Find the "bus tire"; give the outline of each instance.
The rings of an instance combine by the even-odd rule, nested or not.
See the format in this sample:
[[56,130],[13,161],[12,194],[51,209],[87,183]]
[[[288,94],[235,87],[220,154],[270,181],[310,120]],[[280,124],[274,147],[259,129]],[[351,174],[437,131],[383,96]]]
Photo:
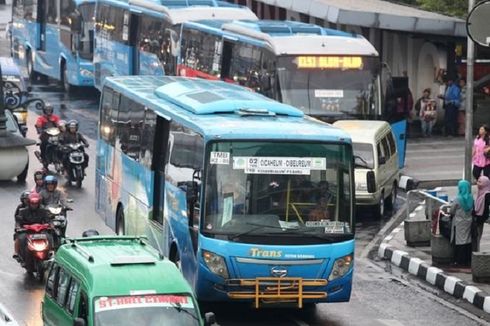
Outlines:
[[27,50],[26,60],[26,64],[28,76],[30,81],[34,81],[37,79],[38,75],[34,70],[33,63],[32,53],[30,49]]
[[179,270],[180,271],[182,271],[182,268],[180,256],[178,251],[175,245],[173,245],[173,248],[171,252],[173,252],[173,254],[171,256],[171,260],[176,266]]
[[66,93],[71,93],[73,90],[73,86],[69,84],[68,77],[67,68],[66,70],[66,65],[63,61],[61,68],[62,66],[62,70],[61,83],[63,88]]
[[123,207],[121,206],[119,206],[117,210],[116,217],[116,234],[119,235],[125,235],[125,221]]

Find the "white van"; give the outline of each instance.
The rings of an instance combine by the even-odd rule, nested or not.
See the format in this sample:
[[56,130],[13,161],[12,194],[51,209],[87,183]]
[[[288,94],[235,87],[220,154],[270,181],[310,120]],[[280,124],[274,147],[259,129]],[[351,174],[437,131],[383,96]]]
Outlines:
[[356,205],[361,206],[369,205],[375,207],[375,214],[380,217],[384,216],[385,208],[393,209],[396,199],[400,175],[398,159],[398,153],[395,138],[389,123],[383,121],[361,120],[344,120],[335,122],[334,126],[340,128],[349,133],[352,139],[355,163]]

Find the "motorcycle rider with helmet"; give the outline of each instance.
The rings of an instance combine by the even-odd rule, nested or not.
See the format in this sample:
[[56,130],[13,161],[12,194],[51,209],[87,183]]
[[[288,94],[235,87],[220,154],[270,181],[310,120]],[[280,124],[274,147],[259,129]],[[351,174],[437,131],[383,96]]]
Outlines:
[[28,197],[28,207],[20,209],[17,215],[15,215],[15,233],[14,237],[15,241],[15,251],[14,258],[18,259],[19,258],[23,261],[25,261],[25,257],[26,239],[27,241],[26,233],[20,231],[24,225],[29,225],[39,223],[48,223],[49,219],[47,213],[41,206],[41,198],[39,194],[35,193],[30,193]]
[[59,116],[53,113],[53,107],[47,104],[42,108],[43,115],[39,116],[36,121],[35,126],[41,142],[40,147],[40,155],[44,163],[46,159],[46,151],[48,136],[43,132],[49,128],[58,127],[60,119]]
[[[89,143],[82,134],[78,132],[79,124],[77,120],[71,120],[66,124],[66,129],[67,129],[62,138],[62,144],[65,145],[80,143],[81,141],[85,147],[89,148]],[[63,166],[67,169],[69,165],[68,156],[69,153],[65,153],[63,157]],[[84,157],[83,170],[88,166],[89,157],[84,151]]]
[[61,205],[66,208],[66,204],[64,194],[59,190],[57,188],[58,181],[56,176],[47,175],[44,180],[45,188],[41,191],[40,195],[41,199],[41,205],[44,207],[52,205]]
[[20,210],[29,206],[29,203],[28,198],[30,194],[30,191],[26,191],[28,190],[24,191],[23,191],[20,196],[20,203],[16,208],[14,216],[16,216],[19,214]]

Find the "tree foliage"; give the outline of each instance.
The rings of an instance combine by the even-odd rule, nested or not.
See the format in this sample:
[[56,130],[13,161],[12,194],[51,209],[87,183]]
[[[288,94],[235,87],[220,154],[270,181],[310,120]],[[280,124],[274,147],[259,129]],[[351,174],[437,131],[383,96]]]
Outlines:
[[465,0],[399,0],[393,2],[397,2],[409,5],[416,6],[420,7],[422,9],[433,12],[437,12],[445,15],[461,17],[466,17],[468,9],[468,2]]

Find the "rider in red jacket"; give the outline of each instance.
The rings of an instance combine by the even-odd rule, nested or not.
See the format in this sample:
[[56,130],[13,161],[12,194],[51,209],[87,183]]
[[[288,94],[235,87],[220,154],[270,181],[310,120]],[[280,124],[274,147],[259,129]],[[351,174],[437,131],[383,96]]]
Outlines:
[[[40,147],[41,154],[41,158],[45,163],[46,159],[47,136],[44,132],[47,128],[58,127],[58,125],[60,120],[59,116],[53,113],[53,107],[50,105],[45,105],[43,108],[43,114],[37,118],[35,126],[41,142]],[[45,165],[46,169],[48,167]]]

